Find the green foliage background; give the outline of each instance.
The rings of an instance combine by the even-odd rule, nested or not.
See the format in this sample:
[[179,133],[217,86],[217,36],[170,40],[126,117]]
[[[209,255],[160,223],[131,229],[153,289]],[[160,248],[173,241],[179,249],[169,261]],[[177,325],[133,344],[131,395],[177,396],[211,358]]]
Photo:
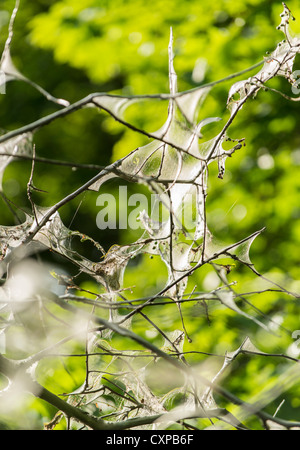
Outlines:
[[[219,79],[257,63],[284,37],[276,28],[282,8],[281,1],[253,1],[154,0],[150,3],[143,0],[62,0],[23,0],[16,21],[11,55],[19,70],[53,94],[73,102],[92,92],[106,91],[127,95],[168,92],[168,46],[170,26],[174,33],[175,68],[177,72],[179,90],[185,90]],[[247,145],[227,161],[224,180],[217,179],[217,167],[211,167],[208,201],[208,224],[215,235],[227,242],[234,242],[265,226],[267,230],[255,240],[251,250],[251,258],[257,269],[276,282],[295,292],[300,289],[300,202],[300,160],[299,105],[266,90],[245,106],[230,129],[232,138],[246,138]],[[203,306],[184,306],[183,313],[192,344],[185,342],[184,351],[192,349],[218,354],[235,350],[248,335],[260,350],[275,353],[286,353],[293,340],[290,333],[300,328],[299,305],[293,298],[276,293],[269,292],[251,297],[252,303],[261,311],[282,325],[279,337],[267,335],[252,323],[228,310],[209,309],[209,321]],[[125,155],[131,150],[148,142],[145,137],[126,129],[105,114],[86,108],[41,129],[35,137],[37,155],[81,163],[104,165]],[[11,82],[0,99],[0,127],[10,130],[31,122],[58,109],[23,82]],[[235,362],[223,385],[242,399],[249,399],[276,377],[288,363],[277,358],[243,357]],[[64,224],[95,238],[107,251],[112,244],[128,243],[140,235],[129,231],[99,231],[96,226],[96,193],[90,192],[60,210]],[[52,205],[91,177],[91,170],[74,170],[37,163],[34,178],[36,187],[48,193],[34,193],[36,204]],[[163,285],[165,268],[157,258],[143,257],[126,271],[125,286],[134,286],[132,298],[146,297]],[[85,374],[81,362],[70,358],[65,369],[62,365],[52,366],[48,360],[40,370],[42,380],[49,389],[59,393],[74,390],[84,379]],[[23,208],[30,208],[26,196],[26,187],[31,165],[20,161],[10,165],[4,176],[4,192],[11,201]],[[19,411],[20,417],[1,418],[3,422],[12,427],[39,428],[53,416],[53,409],[41,402],[29,399]],[[222,117],[224,123],[229,114],[225,107],[231,80],[215,86],[201,109],[203,117]],[[282,415],[299,421],[299,387],[268,405],[267,411],[273,414],[283,397]],[[159,306],[148,315],[166,331],[182,328],[176,307],[171,305],[159,313]],[[149,131],[157,129],[164,120],[154,110],[146,109],[132,116],[133,122]],[[257,279],[245,268],[235,267],[229,277],[237,281],[241,292],[257,291]],[[198,289],[209,290],[218,285],[209,268],[204,268],[190,278],[190,288],[198,284]],[[9,15],[14,5],[11,0],[2,0],[0,15],[1,45],[5,42]],[[16,219],[7,206],[2,202],[0,208],[1,224],[15,224]],[[134,331],[149,339],[150,325],[137,318],[134,322]],[[292,26],[299,33],[300,5],[294,0],[287,3],[297,20]],[[290,85],[278,78],[269,85],[290,95]],[[52,255],[43,256],[73,274],[74,269]],[[81,286],[96,291],[98,287],[82,276]],[[219,125],[207,126],[207,139],[216,134]],[[126,348],[127,343],[119,338],[114,343],[115,348]],[[117,192],[117,184],[111,182],[106,185],[109,192]],[[201,357],[190,355],[188,361],[200,363]],[[161,387],[153,385],[153,390],[162,396]],[[91,249],[91,260],[99,257]],[[153,341],[158,344],[160,337],[153,335]],[[13,208],[21,219],[21,210]],[[131,192],[142,187],[130,186]],[[295,70],[300,66],[297,58]]]

